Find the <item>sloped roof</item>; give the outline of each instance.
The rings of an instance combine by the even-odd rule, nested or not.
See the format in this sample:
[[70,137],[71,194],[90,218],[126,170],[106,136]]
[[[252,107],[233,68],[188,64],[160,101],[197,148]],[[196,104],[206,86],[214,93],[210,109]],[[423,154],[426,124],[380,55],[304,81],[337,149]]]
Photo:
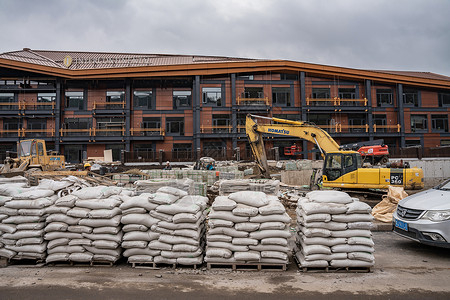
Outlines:
[[382,70],[373,70],[371,71],[389,74],[400,75],[417,77],[427,79],[445,80],[450,81],[450,77],[430,72],[426,72],[408,71],[402,71]]
[[[136,67],[155,66],[178,65],[201,63],[212,63],[235,62],[255,61],[255,59],[212,56],[178,55],[152,54],[109,53],[105,52],[82,52],[60,51],[33,50],[25,48],[23,50],[4,53],[0,54],[0,58],[35,64],[45,66],[74,70],[98,69],[113,68]],[[68,67],[64,63],[64,57],[70,56],[72,62]]]

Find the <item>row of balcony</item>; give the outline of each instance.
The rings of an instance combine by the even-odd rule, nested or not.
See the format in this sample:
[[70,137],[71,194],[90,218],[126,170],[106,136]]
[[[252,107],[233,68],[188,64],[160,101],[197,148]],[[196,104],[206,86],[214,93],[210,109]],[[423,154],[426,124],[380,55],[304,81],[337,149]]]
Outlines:
[[[73,136],[87,136],[91,137],[100,136],[126,136],[126,131],[125,127],[115,127],[117,128],[97,129],[99,128],[76,129],[60,129],[60,137]],[[16,137],[20,138],[31,137],[55,137],[55,129],[29,129],[19,128],[21,129],[5,130],[0,129],[0,137]],[[336,124],[334,125],[320,125],[319,127],[330,133],[369,133],[369,124],[361,125],[348,125]],[[129,132],[131,136],[165,136],[166,132],[163,128],[131,128]],[[213,133],[233,133],[233,128],[235,127],[225,125],[223,126],[209,126],[201,125],[200,132],[204,134]],[[396,133],[400,132],[401,128],[399,124],[393,125],[379,125],[373,124],[373,131],[376,133],[385,132]],[[245,125],[238,125],[236,128],[238,133],[245,133]]]

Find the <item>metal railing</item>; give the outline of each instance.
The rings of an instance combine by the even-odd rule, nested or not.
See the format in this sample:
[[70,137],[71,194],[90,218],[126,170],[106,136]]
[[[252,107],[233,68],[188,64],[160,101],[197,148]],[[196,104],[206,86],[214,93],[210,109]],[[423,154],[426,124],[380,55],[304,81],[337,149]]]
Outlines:
[[93,110],[100,109],[125,109],[126,101],[118,102],[100,102],[94,101],[93,106]]
[[55,129],[52,128],[48,129],[29,129],[19,128],[21,129],[5,130],[0,129],[0,136],[3,137],[15,137],[19,138],[28,137],[54,137],[55,135]]
[[130,135],[133,136],[165,136],[165,130],[162,128],[131,128],[130,131]]
[[238,96],[236,100],[237,105],[243,105],[258,106],[262,105],[269,106],[270,104],[268,97],[260,98],[242,98]]
[[[60,129],[60,137],[67,136],[125,136],[125,131],[126,133],[125,126],[121,128],[101,129],[96,128],[80,129]],[[161,128],[130,128],[130,136],[165,136],[165,130]]]
[[49,109],[54,110],[56,105],[55,101],[51,102],[37,102],[29,103],[24,101],[20,101],[18,102],[1,102],[0,105],[0,110],[45,110]]
[[306,98],[306,105],[309,106],[367,106],[368,102],[369,101],[365,98],[359,99],[342,99],[337,97],[331,98],[308,98],[310,97]]

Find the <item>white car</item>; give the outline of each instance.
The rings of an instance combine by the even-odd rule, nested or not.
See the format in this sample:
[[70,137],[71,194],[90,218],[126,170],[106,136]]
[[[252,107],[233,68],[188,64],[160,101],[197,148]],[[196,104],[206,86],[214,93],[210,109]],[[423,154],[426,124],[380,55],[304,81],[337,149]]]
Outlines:
[[450,248],[450,179],[444,180],[444,182],[433,188],[407,197],[399,202],[396,210],[393,215],[393,231],[399,235],[428,245]]

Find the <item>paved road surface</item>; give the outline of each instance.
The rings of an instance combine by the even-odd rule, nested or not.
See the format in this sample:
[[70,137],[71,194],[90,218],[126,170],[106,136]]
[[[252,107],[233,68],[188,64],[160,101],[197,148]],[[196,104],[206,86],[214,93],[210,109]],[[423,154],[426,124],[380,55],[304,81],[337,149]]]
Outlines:
[[372,273],[300,273],[295,265],[291,265],[286,272],[233,272],[222,270],[163,269],[159,270],[133,269],[124,263],[111,268],[97,267],[93,268],[75,267],[50,267],[36,268],[12,266],[0,269],[0,299],[43,299],[47,300],[56,299],[230,299],[331,299],[359,299],[363,297],[369,299],[450,299],[450,250],[435,248],[419,244],[399,237],[389,232],[375,232],[374,237],[376,252],[376,266]]

